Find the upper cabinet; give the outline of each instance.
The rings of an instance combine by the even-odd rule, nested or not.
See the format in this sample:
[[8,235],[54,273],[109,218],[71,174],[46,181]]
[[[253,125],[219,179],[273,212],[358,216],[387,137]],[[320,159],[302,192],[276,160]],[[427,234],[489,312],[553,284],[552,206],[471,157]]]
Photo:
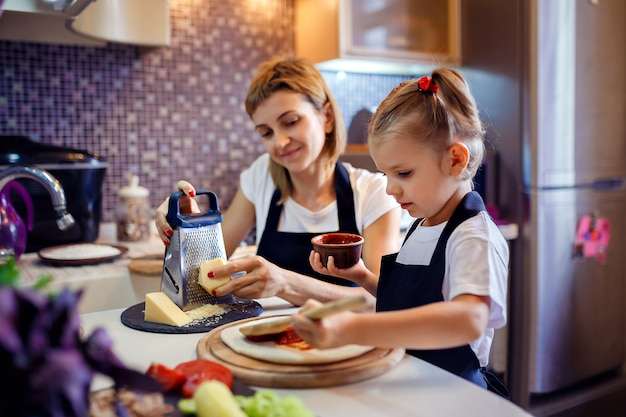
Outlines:
[[5,0],[0,17],[0,40],[7,40],[33,42],[78,45],[103,46],[110,42],[132,44],[142,46],[166,46],[170,44],[169,0]]
[[400,74],[418,74],[440,65],[455,65],[460,63],[460,0],[295,0],[296,40],[296,54],[317,62],[319,69],[340,70],[354,72]]
[[170,44],[169,0],[97,0],[88,7],[70,23],[70,28],[79,34],[93,38],[112,42],[134,44],[144,46],[166,46]]

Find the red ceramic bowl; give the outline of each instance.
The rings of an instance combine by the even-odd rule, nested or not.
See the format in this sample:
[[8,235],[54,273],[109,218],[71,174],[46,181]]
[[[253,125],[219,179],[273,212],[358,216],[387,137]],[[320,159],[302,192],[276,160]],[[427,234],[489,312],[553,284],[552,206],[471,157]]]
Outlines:
[[348,268],[358,263],[361,256],[362,245],[364,241],[363,237],[359,235],[347,233],[337,232],[318,235],[311,239],[314,250],[320,254],[321,261],[324,266],[327,266],[328,257],[333,256],[335,266],[339,268]]

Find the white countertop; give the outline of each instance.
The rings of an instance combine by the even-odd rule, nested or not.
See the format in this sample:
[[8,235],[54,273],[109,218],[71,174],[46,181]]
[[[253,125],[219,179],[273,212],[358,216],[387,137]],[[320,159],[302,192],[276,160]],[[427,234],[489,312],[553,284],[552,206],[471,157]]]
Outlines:
[[[314,411],[318,417],[343,416],[378,417],[420,416],[453,417],[522,417],[531,415],[513,403],[428,363],[407,355],[397,366],[380,376],[361,382],[333,387],[310,389],[273,389],[281,395],[294,394],[301,398],[307,407]],[[127,366],[143,371],[155,360],[171,367],[179,363],[196,358],[196,346],[203,334],[161,334],[142,332],[124,326],[119,319],[123,309],[81,314],[82,326],[87,336],[95,327],[104,327],[113,340],[115,352]],[[279,298],[273,297],[259,301],[264,307],[263,315],[283,314],[294,310],[292,306]],[[92,388],[99,389],[110,385],[110,379],[99,375],[94,381]]]
[[[83,327],[87,335],[96,327],[103,326],[114,341],[114,350],[127,366],[143,371],[155,360],[171,367],[196,357],[196,345],[203,334],[159,334],[142,332],[128,328],[121,323],[120,316],[124,309],[144,300],[146,292],[159,291],[161,276],[145,276],[131,273],[127,267],[133,257],[163,253],[164,245],[154,233],[146,242],[116,242],[114,224],[103,224],[98,242],[125,245],[130,249],[125,256],[117,260],[96,265],[72,267],[53,267],[40,262],[36,253],[24,254],[19,262],[22,285],[31,285],[43,274],[50,274],[53,278],[52,288],[67,287],[84,290],[79,307]],[[449,373],[416,358],[406,356],[395,368],[380,376],[363,382],[321,389],[275,390],[281,394],[292,393],[297,395],[320,417],[355,415],[362,417],[403,416],[417,416],[518,417],[531,415],[516,405]],[[263,315],[282,314],[293,311],[293,306],[277,297],[260,300],[264,307]],[[111,381],[101,375],[94,379],[93,389],[109,386]],[[236,255],[254,252],[254,248],[240,248]]]
[[84,313],[119,308],[125,308],[145,300],[145,293],[160,290],[160,275],[154,276],[136,274],[129,271],[128,266],[133,258],[149,255],[164,254],[165,247],[154,230],[149,239],[135,242],[117,242],[115,223],[106,223],[101,225],[99,239],[95,242],[126,246],[129,250],[123,256],[112,261],[93,265],[75,266],[53,266],[41,261],[36,253],[24,253],[18,261],[21,285],[26,286],[32,285],[43,275],[50,275],[53,280],[48,289],[55,290],[65,287],[75,290],[83,289],[83,293],[78,308],[80,313]]

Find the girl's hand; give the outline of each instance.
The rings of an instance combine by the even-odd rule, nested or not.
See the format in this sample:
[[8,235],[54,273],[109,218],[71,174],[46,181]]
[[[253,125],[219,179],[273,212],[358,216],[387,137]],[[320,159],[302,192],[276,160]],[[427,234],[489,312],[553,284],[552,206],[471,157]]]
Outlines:
[[372,272],[368,270],[361,258],[358,263],[351,267],[347,268],[339,268],[335,267],[334,260],[332,256],[329,257],[326,268],[322,265],[320,254],[312,250],[309,256],[309,260],[310,264],[315,271],[322,274],[343,278],[351,281],[368,290],[371,294],[376,295],[376,290],[378,279]]
[[[301,314],[297,313],[292,316],[291,326],[302,339],[314,348],[321,349],[328,349],[342,346],[349,343],[342,338],[344,326],[354,317],[355,313],[349,312],[342,312],[317,320],[312,320],[307,318]],[[322,304],[314,300],[308,300],[300,311],[306,310]]]
[[[200,211],[196,201],[192,198],[195,196],[195,188],[187,181],[182,180],[177,182],[177,187],[179,191],[183,191],[184,195],[179,200],[179,208],[180,212],[185,214],[190,213],[199,213]],[[166,218],[169,202],[169,197],[156,209],[155,219],[155,223],[159,236],[165,245],[169,245],[169,238],[173,235],[173,231]]]

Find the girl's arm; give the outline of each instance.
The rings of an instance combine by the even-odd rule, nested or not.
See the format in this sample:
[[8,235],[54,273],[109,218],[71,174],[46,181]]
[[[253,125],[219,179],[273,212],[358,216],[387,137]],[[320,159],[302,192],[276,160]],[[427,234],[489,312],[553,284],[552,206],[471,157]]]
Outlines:
[[387,212],[363,230],[364,243],[362,250],[362,257],[366,267],[370,271],[377,277],[380,272],[381,258],[385,255],[398,252],[400,244],[400,232],[401,210],[399,206]]
[[456,296],[452,301],[438,302],[415,308],[394,311],[362,314],[350,313],[342,313],[316,321],[310,320],[299,314],[294,316],[292,326],[303,339],[316,348],[325,349],[350,344],[356,344],[394,348],[421,349],[441,349],[464,345],[478,338],[486,330],[489,314],[489,297],[483,297],[467,294]]

